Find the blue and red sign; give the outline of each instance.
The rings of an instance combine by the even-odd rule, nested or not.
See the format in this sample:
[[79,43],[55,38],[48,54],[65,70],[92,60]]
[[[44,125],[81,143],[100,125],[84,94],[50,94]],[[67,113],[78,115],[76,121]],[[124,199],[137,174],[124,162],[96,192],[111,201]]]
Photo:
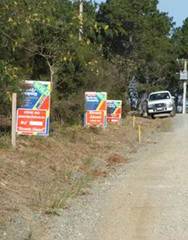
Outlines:
[[49,128],[50,106],[51,83],[46,81],[25,81],[25,85],[24,98],[23,103],[20,108],[17,109],[17,132],[18,134],[27,135],[31,135],[48,136],[49,134]]
[[106,127],[107,121],[107,93],[105,92],[86,92],[85,95],[85,126],[89,126]]
[[110,123],[119,123],[121,121],[122,115],[122,101],[120,100],[107,100],[107,121]]

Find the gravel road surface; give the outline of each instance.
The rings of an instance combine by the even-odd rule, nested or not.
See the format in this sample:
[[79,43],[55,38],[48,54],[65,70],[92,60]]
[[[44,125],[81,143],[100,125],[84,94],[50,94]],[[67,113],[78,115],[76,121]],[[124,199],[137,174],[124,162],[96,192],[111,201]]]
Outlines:
[[90,195],[79,198],[71,209],[65,211],[61,217],[55,217],[49,225],[43,236],[41,236],[41,240],[188,240],[188,117],[179,115],[172,120],[172,125],[154,137],[153,141],[158,143],[150,144],[143,146],[139,152],[134,155],[129,164],[117,170],[115,174],[104,180],[95,184]]

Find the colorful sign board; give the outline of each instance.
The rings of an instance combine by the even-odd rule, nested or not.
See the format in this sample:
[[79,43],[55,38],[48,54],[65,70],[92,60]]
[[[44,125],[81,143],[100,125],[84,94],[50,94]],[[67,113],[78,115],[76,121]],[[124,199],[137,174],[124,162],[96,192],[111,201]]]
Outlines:
[[49,127],[50,105],[50,99],[51,87],[51,83],[46,81],[25,81],[25,83],[24,98],[23,103],[20,108],[17,109],[17,132],[18,134],[27,135],[31,135],[48,136],[49,134]]
[[107,109],[107,102],[106,104],[107,98],[107,93],[105,92],[86,92],[85,95],[85,111],[106,111]]
[[89,126],[106,127],[107,121],[107,93],[105,92],[86,92],[85,95],[85,126]]
[[122,101],[120,100],[107,100],[107,121],[110,123],[119,123],[121,121],[122,115]]

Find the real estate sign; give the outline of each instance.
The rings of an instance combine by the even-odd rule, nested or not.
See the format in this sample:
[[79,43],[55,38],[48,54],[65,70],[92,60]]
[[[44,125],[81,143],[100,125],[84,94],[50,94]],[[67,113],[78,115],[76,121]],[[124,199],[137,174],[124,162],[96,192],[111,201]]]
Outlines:
[[122,101],[120,100],[107,100],[107,121],[110,123],[119,123],[121,121],[122,115]]
[[86,92],[85,95],[85,126],[89,126],[106,127],[107,121],[107,93],[105,92]]
[[23,103],[20,108],[17,109],[17,132],[18,134],[27,135],[31,135],[48,136],[49,134],[49,128],[50,106],[51,83],[46,81],[25,81],[24,97],[23,102]]

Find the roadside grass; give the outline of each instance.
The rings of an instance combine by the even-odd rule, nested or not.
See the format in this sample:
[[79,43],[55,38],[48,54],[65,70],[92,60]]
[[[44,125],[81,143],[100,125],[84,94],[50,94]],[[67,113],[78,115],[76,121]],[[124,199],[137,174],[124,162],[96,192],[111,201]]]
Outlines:
[[[52,125],[52,134],[47,138],[19,136],[17,140],[17,150],[12,150],[10,146],[10,136],[7,134],[0,136],[0,202],[1,200],[0,212],[5,213],[0,215],[0,221],[8,221],[10,214],[16,209],[30,209],[30,211],[39,212],[46,214],[59,214],[59,209],[63,209],[69,207],[70,201],[79,195],[87,194],[91,181],[101,177],[106,177],[110,171],[114,170],[114,166],[127,163],[130,154],[138,149],[137,137],[137,129],[132,129],[132,118],[129,117],[118,126],[111,125],[105,130],[97,128],[83,128],[80,126],[75,126],[69,127],[61,126],[56,123]],[[142,124],[144,136],[146,136],[160,127],[166,120],[153,120],[137,118],[137,124]],[[143,136],[143,141],[147,142],[147,138]],[[6,215],[6,219],[2,217]]]
[[[52,214],[59,215],[59,210],[62,209],[60,210],[67,208],[69,205],[70,200],[71,200],[79,195],[84,194],[84,189],[89,186],[91,179],[89,176],[86,175],[81,178],[72,182],[71,186],[70,186],[66,189],[63,190],[65,191],[59,191],[59,189],[49,196],[49,197],[46,208],[45,213],[48,214]],[[46,193],[49,195],[49,191]],[[51,190],[50,192],[52,193]]]

